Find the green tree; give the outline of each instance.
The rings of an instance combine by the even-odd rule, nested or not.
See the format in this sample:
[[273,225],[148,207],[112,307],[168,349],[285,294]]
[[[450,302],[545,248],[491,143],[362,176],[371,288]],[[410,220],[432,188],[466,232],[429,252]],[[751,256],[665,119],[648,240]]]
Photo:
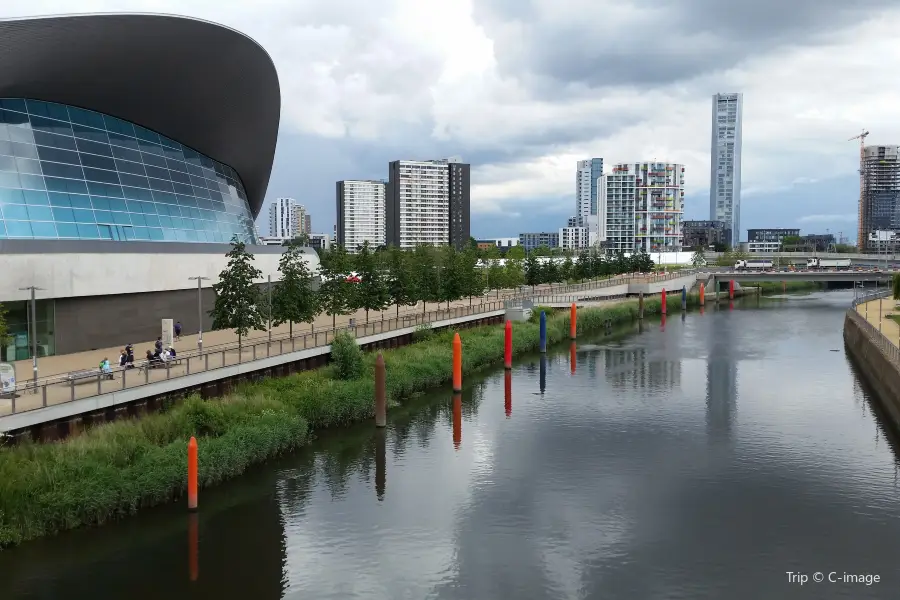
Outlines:
[[552,249],[546,245],[542,245],[535,248],[530,254],[535,256],[546,257],[552,255]]
[[560,269],[560,276],[563,282],[567,282],[573,278],[574,270],[574,263],[571,254],[567,253],[564,260],[561,264]]
[[524,247],[518,245],[512,247],[508,249],[505,255],[505,258],[512,259],[523,259],[526,257],[526,253]]
[[441,301],[447,302],[447,308],[449,309],[450,302],[457,300],[464,296],[467,293],[466,284],[467,279],[461,259],[462,255],[452,246],[446,246],[440,249],[440,272],[439,297]]
[[504,286],[513,289],[523,285],[525,281],[523,259],[509,258],[506,261],[504,268]]
[[289,331],[292,338],[292,326],[294,322],[303,323],[312,323],[315,319],[319,312],[318,297],[312,289],[314,277],[310,271],[306,261],[299,242],[289,244],[286,251],[282,255],[279,262],[279,270],[282,278],[275,284],[272,296],[272,317],[275,327],[284,323],[289,323]]
[[433,247],[422,244],[416,247],[413,253],[413,259],[415,267],[414,276],[417,299],[423,301],[423,313],[426,312],[427,302],[439,302],[441,298],[441,284],[435,257],[435,251]]
[[543,263],[541,271],[541,278],[544,283],[557,283],[560,279],[559,267],[556,258],[551,258]]
[[[892,284],[893,300],[900,300],[900,274],[894,274],[892,278]],[[2,333],[2,330],[0,330],[0,333]]]
[[350,272],[351,262],[350,256],[342,246],[336,244],[327,252],[323,254],[320,268],[321,282],[318,295],[319,299],[319,304],[323,311],[333,319],[333,327],[336,327],[336,316],[348,314],[354,305],[355,284],[346,280]]
[[492,259],[496,259],[500,258],[500,249],[496,246],[492,246],[482,251],[481,252],[481,258],[487,260]]
[[577,259],[574,264],[573,277],[581,281],[591,278],[591,274],[590,270],[591,266],[591,259],[589,250],[584,249],[577,255]]
[[636,253],[631,256],[631,270],[633,271],[645,273],[652,273],[655,268],[655,264],[649,254],[644,250],[639,251],[641,252]]
[[487,288],[491,290],[497,290],[497,295],[499,298],[499,290],[503,289],[506,285],[506,273],[504,268],[499,259],[489,259],[486,271]]
[[691,260],[692,265],[696,268],[699,268],[706,265],[705,253],[702,247],[699,247],[693,254]]
[[356,285],[356,292],[354,296],[354,307],[364,309],[366,314],[366,322],[368,323],[370,310],[383,311],[390,303],[391,299],[387,281],[383,273],[380,257],[372,252],[368,241],[365,241],[355,259],[356,271],[361,280]]
[[262,277],[262,272],[253,265],[254,256],[246,250],[246,245],[235,237],[232,241],[232,249],[227,253],[228,263],[226,267],[219,275],[219,280],[212,286],[215,294],[215,304],[209,315],[213,318],[212,329],[234,329],[238,336],[239,348],[239,356],[242,349],[242,338],[248,334],[251,329],[265,330],[265,309],[261,308],[261,293],[255,281]]
[[540,284],[542,273],[541,264],[534,252],[532,252],[526,257],[524,264],[524,268],[525,284],[531,286],[533,292],[535,287],[535,286]]
[[396,247],[391,247],[388,251],[387,262],[387,289],[392,303],[396,305],[397,316],[399,317],[400,306],[411,306],[416,304],[417,298],[415,275],[413,268],[412,253],[406,252]]
[[463,281],[463,285],[464,295],[469,297],[471,306],[473,297],[482,295],[485,289],[485,276],[486,268],[479,268],[478,264],[479,262],[477,249],[467,248],[459,257],[459,267]]

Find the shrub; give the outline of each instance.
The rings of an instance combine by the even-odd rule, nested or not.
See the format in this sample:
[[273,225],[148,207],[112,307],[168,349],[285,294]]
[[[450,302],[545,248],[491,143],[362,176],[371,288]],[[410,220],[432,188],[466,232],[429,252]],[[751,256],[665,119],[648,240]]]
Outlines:
[[433,338],[435,333],[431,327],[430,323],[423,323],[417,326],[412,336],[413,341],[417,343],[420,342],[427,341]]
[[537,305],[532,308],[532,312],[528,320],[531,323],[535,324],[539,324],[540,318],[540,313],[544,311],[548,320],[553,316],[556,310],[552,307],[544,306]]
[[347,332],[341,332],[336,334],[331,345],[331,363],[333,367],[335,375],[339,380],[347,381],[357,379],[362,375],[363,359],[363,354],[354,337]]

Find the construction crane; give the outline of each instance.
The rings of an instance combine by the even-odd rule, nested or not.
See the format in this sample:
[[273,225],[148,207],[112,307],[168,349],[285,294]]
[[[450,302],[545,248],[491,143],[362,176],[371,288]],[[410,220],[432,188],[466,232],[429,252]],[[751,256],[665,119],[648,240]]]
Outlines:
[[858,232],[857,245],[860,252],[865,252],[868,232],[867,231],[870,224],[867,218],[868,207],[866,191],[866,185],[867,179],[865,165],[865,139],[869,134],[869,130],[863,129],[860,134],[849,139],[848,141],[853,141],[858,139],[860,142],[860,164],[859,168],[860,178],[860,194],[858,210]]

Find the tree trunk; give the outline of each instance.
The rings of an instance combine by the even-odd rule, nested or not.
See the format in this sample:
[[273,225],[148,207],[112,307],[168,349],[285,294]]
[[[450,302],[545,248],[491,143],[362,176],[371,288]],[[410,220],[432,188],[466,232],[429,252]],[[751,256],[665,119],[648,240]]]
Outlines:
[[336,313],[332,315],[333,319],[333,329],[336,329]]
[[427,309],[427,302],[423,300],[423,315],[426,313]]
[[238,348],[239,352],[238,362],[240,363],[242,360],[242,338],[241,334],[238,334],[238,338],[239,346]]
[[396,315],[399,320],[399,315],[400,305],[399,302],[396,306]]
[[365,309],[366,315],[366,324],[368,324],[369,320],[369,309],[367,308]]
[[291,338],[293,337],[292,332],[292,321],[289,321],[289,337]]

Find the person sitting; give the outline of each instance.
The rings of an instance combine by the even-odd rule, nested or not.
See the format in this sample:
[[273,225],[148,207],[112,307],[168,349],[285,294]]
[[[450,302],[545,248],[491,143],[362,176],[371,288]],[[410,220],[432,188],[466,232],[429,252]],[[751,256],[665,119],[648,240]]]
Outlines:
[[176,352],[174,348],[175,347],[169,347],[168,352],[168,356],[169,360],[175,359],[176,357]]
[[105,357],[100,363],[99,367],[104,379],[114,379],[111,369],[110,363],[107,357]]
[[121,368],[125,368],[127,366],[128,362],[128,355],[124,349],[123,349],[120,354],[119,361],[119,365]]
[[126,360],[126,368],[134,368],[134,352],[132,343],[125,346]]
[[154,352],[147,350],[146,354],[146,358],[148,366],[152,368],[161,364],[162,364],[162,360],[159,353]]

